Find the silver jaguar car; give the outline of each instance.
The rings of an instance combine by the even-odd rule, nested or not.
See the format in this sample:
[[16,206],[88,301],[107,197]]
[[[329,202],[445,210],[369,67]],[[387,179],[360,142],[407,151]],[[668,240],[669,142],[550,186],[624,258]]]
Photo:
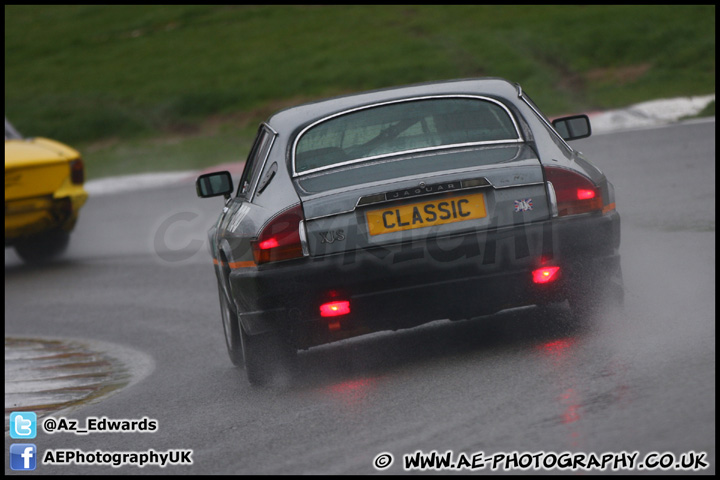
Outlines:
[[567,301],[577,315],[610,292],[622,299],[619,220],[613,187],[603,173],[566,142],[591,135],[589,117],[580,115],[549,121],[519,86],[502,79],[488,78],[421,84],[361,93],[305,104],[277,112],[260,126],[236,191],[229,172],[208,173],[196,179],[197,194],[202,197],[224,196],[227,201],[209,235],[227,347],[232,363],[244,367],[251,384],[267,384],[278,372],[291,370],[298,350],[379,330],[408,328],[434,320],[471,318],[514,307]]

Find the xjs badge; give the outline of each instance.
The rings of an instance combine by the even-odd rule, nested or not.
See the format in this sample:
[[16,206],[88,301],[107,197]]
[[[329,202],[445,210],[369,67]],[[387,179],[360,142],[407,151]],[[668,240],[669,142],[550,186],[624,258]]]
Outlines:
[[514,203],[514,211],[517,212],[522,212],[530,210],[534,209],[533,208],[533,203],[531,198],[527,198],[529,199],[515,200]]
[[346,239],[345,234],[343,230],[329,230],[331,231],[319,232],[321,243],[326,244],[331,244],[337,241],[342,241]]

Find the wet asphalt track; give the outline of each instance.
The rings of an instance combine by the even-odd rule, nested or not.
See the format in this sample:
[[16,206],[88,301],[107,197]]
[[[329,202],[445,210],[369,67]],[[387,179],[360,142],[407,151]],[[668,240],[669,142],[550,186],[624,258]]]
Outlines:
[[[288,387],[264,389],[250,387],[241,372],[232,368],[225,352],[216,289],[204,235],[223,201],[196,199],[192,184],[89,199],[64,260],[33,269],[22,265],[11,250],[5,254],[5,337],[44,337],[108,342],[152,358],[153,367],[144,369],[143,378],[100,400],[63,412],[83,425],[88,417],[158,420],[158,430],[150,433],[39,434],[34,441],[41,455],[51,448],[109,452],[192,449],[193,465],[165,467],[55,466],[39,465],[34,473],[91,474],[97,473],[234,474],[273,473],[374,474],[373,459],[383,451],[395,458],[387,473],[402,473],[402,456],[417,450],[491,455],[498,452],[639,452],[641,458],[651,452],[705,452],[710,474],[715,470],[715,122],[602,135],[578,142],[578,147],[614,181],[623,224],[623,266],[627,290],[624,310],[612,306],[582,327],[568,321],[563,308],[547,311],[523,309],[465,322],[441,321],[412,330],[377,334],[300,354],[300,372]],[[7,457],[12,439],[6,434],[6,473],[11,473]]]

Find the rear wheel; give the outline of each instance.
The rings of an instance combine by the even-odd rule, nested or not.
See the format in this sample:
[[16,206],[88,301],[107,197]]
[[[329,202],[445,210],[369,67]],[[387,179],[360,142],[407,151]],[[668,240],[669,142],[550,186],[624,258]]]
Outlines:
[[222,321],[225,337],[228,354],[232,362],[235,366],[242,367],[244,364],[243,352],[237,315],[226,296],[220,282],[218,280],[218,287],[220,304]]
[[248,379],[251,384],[261,386],[287,383],[290,379],[296,354],[296,350],[277,333],[264,333],[250,336],[240,325],[240,332],[245,368]]
[[22,240],[21,243],[15,244],[15,249],[18,254],[26,263],[33,264],[41,263],[52,259],[60,255],[68,248],[70,233],[62,230],[54,230],[49,232]]

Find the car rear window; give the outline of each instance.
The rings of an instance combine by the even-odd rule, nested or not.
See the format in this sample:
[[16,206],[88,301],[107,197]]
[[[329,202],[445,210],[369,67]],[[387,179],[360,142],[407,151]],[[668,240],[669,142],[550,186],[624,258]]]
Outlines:
[[350,163],[404,152],[464,145],[481,144],[521,140],[516,125],[505,106],[493,100],[475,97],[443,97],[398,102],[371,107],[336,116],[310,127],[296,141],[294,163],[295,173],[300,174]]

